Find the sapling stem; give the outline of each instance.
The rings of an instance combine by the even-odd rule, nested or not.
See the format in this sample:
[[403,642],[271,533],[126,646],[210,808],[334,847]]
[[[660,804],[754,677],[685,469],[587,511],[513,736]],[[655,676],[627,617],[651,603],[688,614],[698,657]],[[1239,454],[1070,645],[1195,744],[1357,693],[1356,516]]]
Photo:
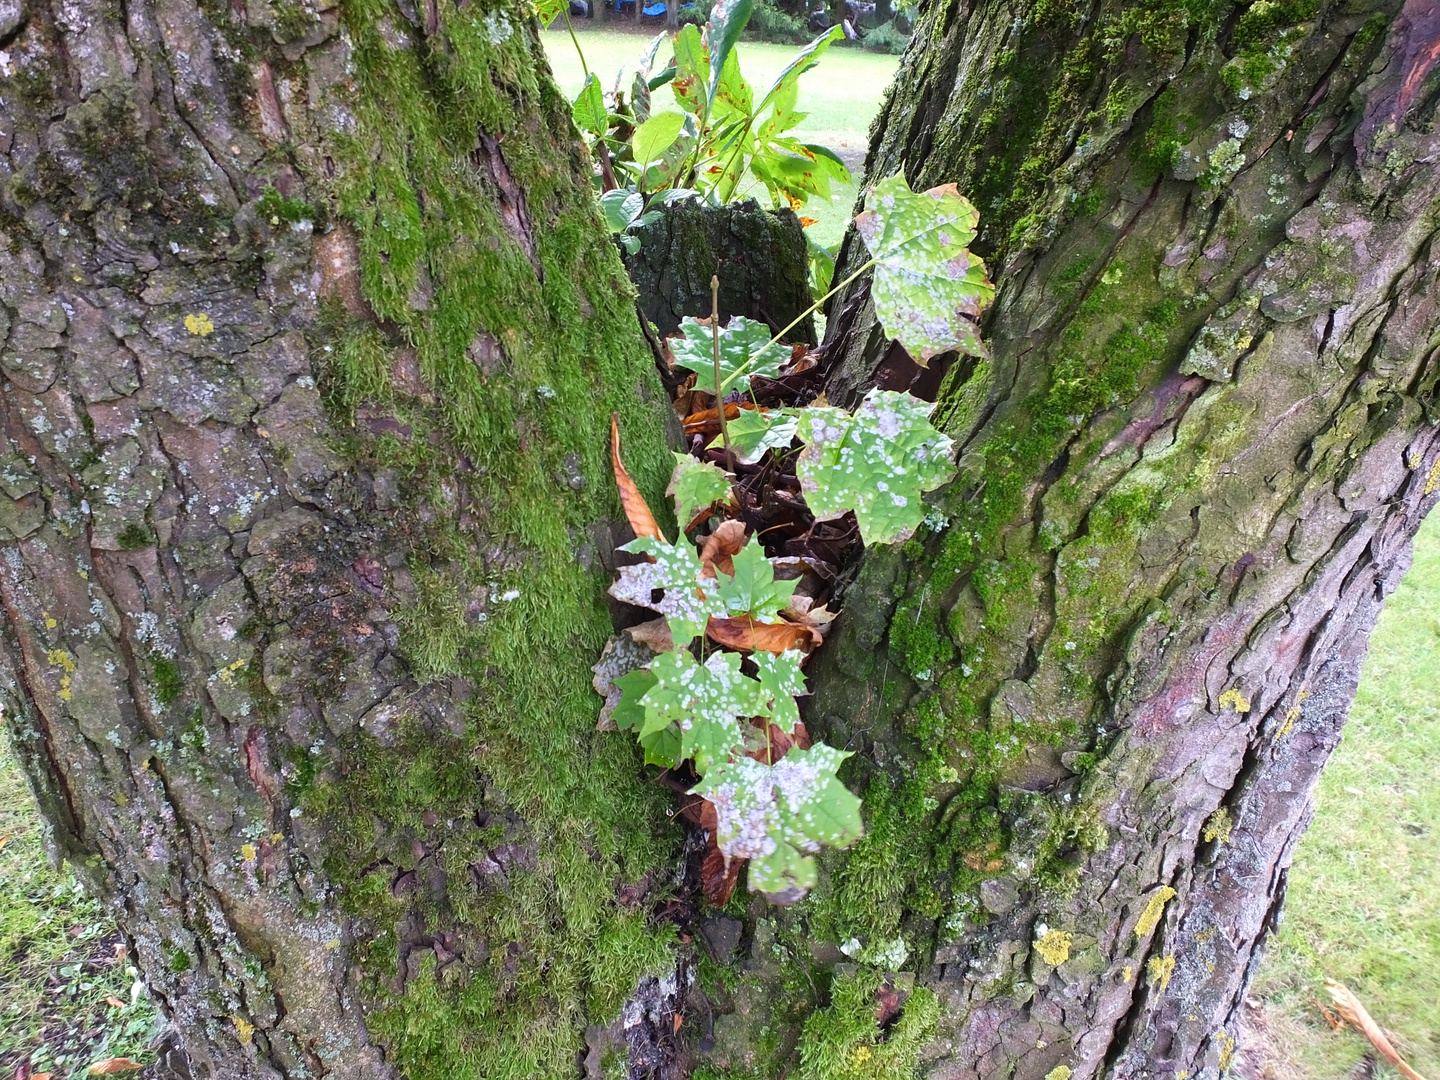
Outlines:
[[571,38],[582,66],[582,70],[587,84],[590,76],[587,64],[573,27],[568,11],[568,0],[567,5],[562,11],[567,29]]
[[727,469],[733,473],[736,466],[728,430],[723,398],[724,392],[721,383],[721,356],[718,295],[719,291],[719,282],[718,275],[712,275],[711,287],[712,299],[712,331],[714,380],[716,388],[716,405],[723,444]]
[[[768,349],[777,344],[780,339],[808,315],[819,309],[825,302],[873,267],[877,261],[873,258],[817,300],[772,337],[768,342],[753,353],[740,365],[733,372],[722,386],[719,381],[717,366],[717,387],[720,394]],[[717,358],[718,356],[718,337],[717,339]]]

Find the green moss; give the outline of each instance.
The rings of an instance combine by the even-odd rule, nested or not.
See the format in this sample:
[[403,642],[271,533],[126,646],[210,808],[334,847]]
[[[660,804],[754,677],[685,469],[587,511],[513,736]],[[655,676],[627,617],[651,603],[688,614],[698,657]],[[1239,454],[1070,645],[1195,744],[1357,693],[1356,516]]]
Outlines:
[[120,531],[116,537],[123,550],[136,550],[145,548],[154,543],[154,534],[148,527],[136,522],[129,522]]
[[288,198],[282,195],[272,186],[265,189],[256,204],[256,212],[272,225],[291,224],[304,220],[315,221],[318,215],[315,209],[302,199]]
[[907,998],[900,1016],[886,1032],[877,1023],[876,996],[884,984],[881,973],[863,967],[852,974],[837,974],[831,985],[831,1003],[813,1014],[805,1024],[799,1048],[800,1068],[795,1075],[802,1080],[841,1080],[847,1076],[869,1080],[910,1080],[917,1075],[921,1051],[934,1032],[940,1016],[939,1002],[930,990],[918,986]]
[[181,696],[184,690],[184,680],[176,661],[154,653],[150,659],[153,674],[156,700],[163,706],[171,704]]

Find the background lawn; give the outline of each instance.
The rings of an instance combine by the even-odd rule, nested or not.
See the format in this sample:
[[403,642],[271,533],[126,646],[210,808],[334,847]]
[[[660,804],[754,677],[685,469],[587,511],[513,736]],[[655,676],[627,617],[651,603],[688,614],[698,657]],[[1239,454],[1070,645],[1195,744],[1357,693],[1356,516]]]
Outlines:
[[[825,146],[845,160],[857,183],[868,143],[869,127],[898,65],[899,57],[869,52],[837,43],[831,46],[815,68],[800,78],[798,110],[808,114],[794,132],[804,141]],[[658,30],[650,27],[642,31],[589,28],[588,19],[575,20],[576,34],[588,65],[608,93],[615,88],[618,73],[627,97],[638,57]],[[759,98],[801,47],[744,41],[737,47],[741,71]],[[851,216],[856,195],[856,184],[836,187],[830,204],[809,201],[801,212],[819,221],[811,228],[817,241],[830,246],[840,239]],[[562,21],[541,35],[556,78],[563,91],[573,99],[585,81],[580,60]],[[680,111],[668,86],[655,93],[658,108]],[[764,205],[769,205],[768,193],[757,183],[751,193]],[[662,45],[661,65],[671,55]]]

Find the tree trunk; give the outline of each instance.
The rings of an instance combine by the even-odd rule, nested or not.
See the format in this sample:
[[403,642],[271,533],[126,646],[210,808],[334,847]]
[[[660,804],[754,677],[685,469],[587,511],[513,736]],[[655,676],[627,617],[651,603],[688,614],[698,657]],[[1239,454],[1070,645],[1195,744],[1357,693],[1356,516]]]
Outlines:
[[590,1018],[612,1019],[644,974],[674,972],[670,930],[648,928],[645,896],[664,885],[681,838],[628,740],[597,734],[590,669],[611,628],[604,597],[615,498],[606,455],[610,412],[618,409],[632,468],[657,505],[667,475],[662,394],[623,270],[593,205],[587,161],[525,10],[450,3],[243,4],[31,2],[2,5],[2,365],[4,706],[58,849],[113,906],[148,983],[179,1032],[197,1077],[455,1076],[573,1075]]
[[[590,670],[611,627],[603,599],[616,508],[603,455],[609,412],[620,411],[628,463],[656,507],[667,469],[659,388],[621,268],[589,198],[588,165],[521,10],[440,0],[288,4],[0,4],[3,365],[4,701],[58,848],[110,899],[199,1076],[257,1077],[800,1076],[1093,1076],[1213,1075],[1229,1062],[1242,983],[1275,910],[1314,778],[1338,736],[1369,628],[1440,482],[1435,410],[1438,194],[1434,6],[1315,12],[1304,5],[1060,9],[952,1],[927,8],[871,149],[871,176],[905,167],[915,186],[955,180],[979,205],[1000,294],[987,326],[992,359],[949,365],[936,414],[962,446],[961,473],[916,541],[866,555],[835,638],[812,669],[812,727],[848,750],[870,830],[801,905],[779,910],[751,897],[692,921],[680,830],[628,737],[596,734]],[[875,329],[862,286],[832,308],[833,403],[907,370]]]
[[[980,243],[1000,290],[985,327],[993,356],[949,366],[936,412],[960,447],[960,477],[935,503],[934,526],[900,551],[870,552],[847,598],[841,640],[822,654],[811,728],[853,751],[870,834],[834,865],[826,928],[876,956],[901,940],[943,1008],[924,1061],[936,1077],[1213,1077],[1232,1063],[1243,991],[1281,909],[1292,848],[1309,819],[1314,780],[1338,740],[1378,608],[1409,565],[1410,540],[1440,487],[1440,244],[1439,9],[1432,3],[1061,6],[954,1],[927,7],[877,126],[866,169],[872,181],[903,169],[915,189],[955,181],[981,211]],[[851,400],[896,359],[876,326],[863,282],[832,304],[828,340],[843,354],[828,397]],[[864,258],[853,232],[836,280]]]

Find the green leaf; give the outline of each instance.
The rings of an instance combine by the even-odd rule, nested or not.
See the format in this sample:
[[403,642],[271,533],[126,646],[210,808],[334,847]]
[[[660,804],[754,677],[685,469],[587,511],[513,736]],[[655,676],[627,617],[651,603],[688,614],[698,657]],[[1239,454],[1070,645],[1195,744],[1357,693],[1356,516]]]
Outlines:
[[[775,103],[777,97],[797,87],[800,76],[816,65],[831,43],[843,37],[843,28],[837,25],[823,32],[797,53],[775,79],[756,111],[758,115]],[[792,94],[789,107],[793,107],[794,98]]]
[[806,503],[819,520],[834,518],[849,510],[855,510],[862,538],[867,543],[887,543],[908,538],[927,512],[920,495],[953,477],[952,441],[929,424],[930,405],[900,392],[872,390],[852,416],[839,408],[813,406],[797,411],[800,437],[806,444],[796,464]]
[[680,729],[681,758],[694,758],[697,770],[703,774],[743,748],[742,719],[766,715],[762,684],[740,672],[741,657],[735,653],[714,652],[702,667],[686,649],[660,655],[649,668],[658,681],[644,696],[645,719],[642,734],[659,731],[673,724]]
[[800,719],[796,697],[808,694],[801,665],[805,655],[797,649],[778,654],[756,651],[751,658],[757,668],[758,680],[770,702],[770,720],[788,734],[792,734]]
[[717,96],[721,79],[734,49],[750,17],[754,0],[717,0],[711,11],[707,36],[710,56],[710,73],[707,100],[712,106]]
[[607,225],[612,233],[624,232],[640,215],[644,205],[644,198],[639,192],[622,189],[614,189],[602,194],[599,199]]
[[[718,583],[712,579],[700,580],[701,564],[692,545],[682,539],[676,546],[648,537],[640,537],[621,547],[622,551],[651,554],[656,561],[619,568],[619,579],[609,588],[610,595],[621,601],[652,609],[666,616],[677,648],[682,648],[704,631],[709,616],[726,617],[728,610],[718,591]],[[651,600],[656,589],[663,591],[660,600]]]
[[732,50],[725,59],[711,106],[711,118],[716,119],[730,113],[736,114],[748,120],[752,115],[753,95],[750,87],[741,74],[738,61],[738,52]]
[[688,453],[674,453],[676,463],[666,494],[673,497],[676,509],[676,518],[683,530],[699,511],[717,502],[728,499],[731,488],[730,479],[724,471],[711,464],[698,461]]
[[[757,409],[742,409],[739,415],[727,424],[733,450],[741,464],[754,464],[770,449],[784,450],[790,447],[798,428],[798,422],[793,416],[779,412],[762,412]],[[723,436],[717,435],[709,448],[723,447]]]
[[750,164],[752,171],[772,192],[779,191],[794,201],[806,202],[811,196],[827,200],[832,197],[831,183],[850,183],[851,176],[843,161],[831,151],[818,145],[804,144],[788,135],[773,140],[759,149]]
[[657,684],[658,679],[649,669],[641,669],[628,673],[613,680],[613,685],[622,691],[621,699],[612,712],[611,716],[619,730],[640,730],[643,724],[645,713],[641,700],[650,689]]
[[716,843],[727,858],[751,858],[749,881],[750,889],[797,899],[816,884],[816,866],[812,855],[824,844],[844,848],[863,835],[859,800],[835,777],[839,766],[850,755],[819,742],[808,750],[794,749],[772,766],[744,757],[717,765],[691,790],[714,803],[718,818]]
[[[749,389],[751,374],[757,374],[772,378],[778,377],[781,364],[788,359],[789,349],[779,344],[769,345],[771,334],[766,325],[742,316],[733,316],[719,334],[721,379],[725,391]],[[716,393],[714,374],[713,329],[688,316],[681,321],[682,337],[669,339],[668,344],[678,366],[694,371],[697,376],[695,389],[712,394]]]
[[651,162],[662,157],[666,151],[676,144],[685,125],[685,118],[682,114],[668,111],[655,114],[635,129],[631,139],[631,147],[634,160],[642,169]]
[[734,576],[720,575],[718,591],[732,617],[747,613],[756,621],[769,624],[778,621],[778,611],[787,606],[798,584],[795,580],[775,581],[773,567],[759,543],[751,541],[733,557]]
[[608,129],[609,115],[604,102],[603,92],[597,75],[591,72],[573,103],[572,115],[576,124],[580,129],[602,137]]
[[901,174],[880,181],[866,199],[866,210],[856,218],[857,229],[876,262],[871,292],[877,315],[887,334],[892,336],[922,365],[932,356],[955,349],[979,356],[988,356],[974,321],[994,298],[994,286],[986,279],[984,263],[965,248],[975,235],[978,212],[951,184],[914,195]]
[[677,102],[685,111],[698,116],[706,111],[707,86],[710,78],[710,62],[699,28],[692,24],[687,24],[675,35],[674,42],[675,73],[671,86]]
[[547,26],[568,8],[569,0],[537,0],[537,15],[542,25]]

